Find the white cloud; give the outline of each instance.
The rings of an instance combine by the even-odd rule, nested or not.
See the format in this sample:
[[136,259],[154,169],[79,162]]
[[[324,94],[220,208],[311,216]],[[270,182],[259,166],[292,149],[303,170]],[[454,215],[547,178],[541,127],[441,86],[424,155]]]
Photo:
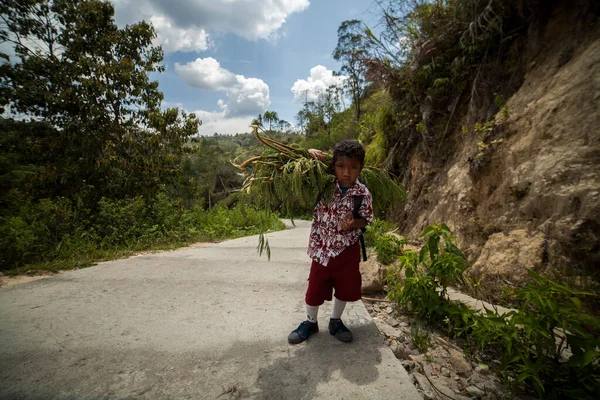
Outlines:
[[221,67],[218,61],[211,57],[203,58],[199,58],[184,65],[175,62],[175,72],[184,79],[185,82],[190,86],[202,89],[217,91],[222,91],[232,87],[237,83],[236,75]]
[[223,111],[225,117],[256,115],[265,111],[270,104],[269,86],[259,78],[247,78],[242,75],[236,75],[222,67],[215,59],[209,57],[203,59],[199,58],[184,65],[176,63],[175,68],[176,73],[183,78],[187,85],[205,90],[225,92],[228,101],[219,100],[218,105]]
[[222,106],[228,116],[239,115],[255,115],[264,111],[270,106],[270,97],[269,88],[267,84],[261,80],[256,78],[246,78],[240,75],[236,75],[239,84],[227,91],[228,103]]
[[310,69],[310,75],[306,80],[302,79],[296,80],[291,90],[294,94],[294,100],[302,102],[306,100],[313,101],[317,99],[319,95],[325,92],[328,87],[333,86],[341,87],[346,77],[342,76],[334,76],[332,71],[321,65],[318,65]]
[[183,103],[179,102],[171,102],[163,100],[161,103],[161,106],[163,109],[172,108],[184,109],[184,107]]
[[221,111],[213,112],[201,110],[195,111],[196,116],[202,120],[202,124],[199,129],[200,135],[211,135],[215,132],[223,134],[232,134],[250,131],[249,125],[253,118],[266,110],[270,104],[269,86],[259,78],[247,78],[242,75],[237,75],[221,67],[218,61],[210,57],[200,58],[184,65],[175,63],[175,71],[188,85],[202,90],[224,92],[226,99],[219,99],[217,103]]
[[199,128],[199,134],[204,136],[209,135],[213,135],[214,133],[225,134],[231,134],[251,132],[250,124],[253,118],[249,116],[243,117],[226,117],[224,112],[211,112],[200,110],[194,111],[195,115],[202,120],[202,124]]
[[117,20],[122,24],[130,24],[144,19],[152,21],[158,33],[158,43],[162,44],[165,53],[180,51],[204,51],[211,46],[211,35],[216,34],[223,34],[232,33],[250,40],[275,38],[278,31],[283,25],[291,14],[304,11],[309,5],[309,0],[111,0],[115,6]]
[[204,29],[198,28],[181,29],[174,26],[172,21],[161,15],[155,15],[150,17],[150,21],[158,33],[156,41],[160,44],[165,52],[175,52],[179,51],[183,52],[202,51],[207,50],[212,44],[210,39],[207,33]]

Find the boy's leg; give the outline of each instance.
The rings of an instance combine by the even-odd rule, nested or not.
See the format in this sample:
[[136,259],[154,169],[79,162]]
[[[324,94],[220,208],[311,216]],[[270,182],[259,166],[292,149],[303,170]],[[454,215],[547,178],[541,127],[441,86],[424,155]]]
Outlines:
[[333,281],[331,274],[332,270],[328,267],[326,267],[313,260],[312,262],[308,280],[308,286],[305,297],[305,304],[309,306],[319,306],[324,303],[324,301],[332,301]]
[[307,304],[306,303],[306,307],[307,319],[309,322],[316,323],[318,314],[319,306],[311,306]]
[[318,332],[318,324],[317,319],[319,306],[326,300],[331,300],[332,296],[332,284],[328,269],[313,260],[311,267],[309,278],[309,282],[305,298],[307,318],[307,320],[303,322],[293,331],[288,335],[288,342],[291,344],[296,344],[306,341],[310,335]]
[[358,243],[348,248],[331,262],[329,267],[332,267],[333,283],[335,290],[335,298],[331,318],[329,324],[329,333],[342,342],[352,342],[353,336],[349,329],[342,322],[341,317],[347,301],[356,301],[361,299],[361,277],[359,268],[360,258],[360,252]]
[[334,299],[333,307],[331,315],[331,319],[340,319],[345,308],[347,302],[345,301],[340,300],[337,298]]
[[361,290],[362,282],[359,265],[360,261],[360,248],[358,242],[344,250],[338,257],[332,260],[328,266],[331,270],[332,279],[335,292],[335,298],[342,301],[351,302],[360,300],[362,296]]
[[298,344],[304,342],[311,335],[318,332],[318,325],[317,318],[319,306],[311,306],[306,303],[307,320],[302,322],[297,328],[288,335],[288,342],[291,344]]
[[349,330],[343,323],[341,319],[341,316],[345,308],[347,302],[335,298],[332,312],[331,317],[328,328],[331,335],[335,336],[339,340],[343,342],[351,342],[353,339],[352,333]]

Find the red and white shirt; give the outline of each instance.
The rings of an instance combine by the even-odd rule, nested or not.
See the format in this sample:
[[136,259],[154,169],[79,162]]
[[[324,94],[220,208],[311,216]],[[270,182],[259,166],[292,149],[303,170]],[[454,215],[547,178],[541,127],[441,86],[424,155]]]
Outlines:
[[372,196],[366,186],[357,181],[343,194],[337,182],[331,203],[327,204],[322,198],[314,209],[313,217],[307,253],[312,259],[326,267],[330,259],[340,255],[342,251],[356,242],[361,234],[360,228],[345,231],[341,229],[343,222],[348,216],[352,216],[354,208],[354,196],[364,196],[358,212],[359,216],[365,218],[369,225],[373,220]]

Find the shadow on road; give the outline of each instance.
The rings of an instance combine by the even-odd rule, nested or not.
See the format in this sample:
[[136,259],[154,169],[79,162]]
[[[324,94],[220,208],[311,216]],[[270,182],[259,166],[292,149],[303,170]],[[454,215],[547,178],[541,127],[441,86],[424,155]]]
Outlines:
[[[370,346],[361,346],[361,342],[373,340],[373,326],[362,325],[353,329],[356,338],[355,342],[348,344],[339,342],[328,334],[327,330],[321,330],[319,334],[310,337],[309,341],[296,347],[290,345],[289,356],[277,359],[272,364],[259,369],[257,381],[258,397],[268,399],[309,399],[319,392],[323,392],[319,385],[334,381],[344,380],[356,386],[361,386],[375,381],[379,375],[377,367],[381,362],[381,355],[378,347]],[[334,385],[339,387],[341,381]]]

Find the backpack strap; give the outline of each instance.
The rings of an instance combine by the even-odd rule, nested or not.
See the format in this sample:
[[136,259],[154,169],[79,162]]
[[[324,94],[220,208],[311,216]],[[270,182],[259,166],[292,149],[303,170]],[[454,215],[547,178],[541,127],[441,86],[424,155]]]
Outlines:
[[[354,197],[354,201],[353,218],[360,218],[359,211],[360,208],[364,197],[364,195],[357,195],[355,196]],[[365,229],[367,228],[363,227],[359,229],[361,229],[361,233],[358,240],[359,240],[361,247],[362,253],[362,257],[363,261],[367,261],[367,259],[366,248],[363,233],[367,230]]]
[[319,203],[323,196],[323,194],[319,189],[318,195],[315,202],[315,206],[313,207],[316,207]]

